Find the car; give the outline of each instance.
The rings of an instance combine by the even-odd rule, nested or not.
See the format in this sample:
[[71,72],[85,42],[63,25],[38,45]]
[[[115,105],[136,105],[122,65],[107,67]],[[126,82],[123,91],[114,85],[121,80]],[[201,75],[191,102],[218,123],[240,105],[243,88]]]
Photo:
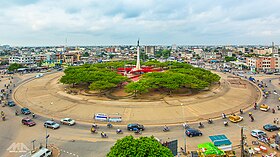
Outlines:
[[26,115],[31,114],[31,111],[27,108],[22,108],[21,111],[22,114]]
[[[266,111],[270,110],[270,107],[268,105],[264,104],[260,105],[260,110],[263,111],[268,112]],[[265,91],[265,93],[266,93],[266,92]]]
[[279,127],[275,125],[269,124],[267,124],[263,126],[264,129],[271,132],[274,131],[279,130],[280,128],[280,127]]
[[134,131],[138,129],[139,130],[143,131],[145,129],[143,125],[137,124],[128,124],[127,126],[127,130]]
[[27,117],[28,118],[23,118],[22,120],[22,124],[25,125],[30,126],[28,127],[34,126],[37,124],[31,119]]
[[61,126],[57,123],[53,121],[49,120],[44,123],[44,127],[48,128],[57,129]]
[[61,123],[67,125],[69,125],[70,126],[75,124],[75,120],[74,120],[70,118],[64,118],[60,120]]
[[251,132],[251,136],[258,138],[260,135],[263,136],[267,136],[265,132],[261,130],[252,130]]
[[15,105],[14,101],[8,101],[8,106],[11,107],[15,106]]
[[190,128],[185,131],[187,132],[185,132],[188,137],[198,136],[202,136],[203,135],[201,131],[196,129]]

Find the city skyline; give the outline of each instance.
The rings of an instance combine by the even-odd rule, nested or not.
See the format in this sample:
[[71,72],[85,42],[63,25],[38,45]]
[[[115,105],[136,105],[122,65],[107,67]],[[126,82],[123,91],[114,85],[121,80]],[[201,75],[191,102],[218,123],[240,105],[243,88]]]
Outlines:
[[155,0],[133,1],[125,0],[112,2],[108,0],[103,1],[91,0],[85,0],[81,1],[73,0],[60,0],[56,1],[50,0],[33,0],[27,1],[14,0],[10,1],[1,1],[0,19],[0,45],[7,44],[14,46],[39,46],[50,45],[48,46],[69,45],[134,45],[138,37],[141,39],[141,45],[170,45],[174,44],[181,45],[246,45],[250,44],[259,45],[270,45],[273,40],[277,46],[280,42],[279,38],[280,30],[278,26],[280,23],[280,12],[277,10],[280,2],[275,0],[270,1],[270,6],[263,0],[257,0],[252,3],[244,0],[214,1],[207,0],[202,2],[177,0],[176,2],[172,1],[161,1]]

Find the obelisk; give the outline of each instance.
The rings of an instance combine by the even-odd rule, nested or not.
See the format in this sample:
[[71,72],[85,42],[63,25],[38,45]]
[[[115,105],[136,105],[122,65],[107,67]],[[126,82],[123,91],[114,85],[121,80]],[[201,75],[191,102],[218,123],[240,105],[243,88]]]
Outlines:
[[139,40],[138,38],[137,47],[137,61],[136,65],[135,70],[141,70],[140,61],[140,51]]

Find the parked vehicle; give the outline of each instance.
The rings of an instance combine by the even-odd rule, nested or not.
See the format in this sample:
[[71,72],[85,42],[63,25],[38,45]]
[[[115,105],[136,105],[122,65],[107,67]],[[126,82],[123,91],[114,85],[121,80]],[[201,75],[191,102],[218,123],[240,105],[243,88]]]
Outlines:
[[190,128],[185,131],[187,132],[185,132],[188,137],[198,136],[202,136],[202,132],[196,129]]
[[70,126],[75,124],[75,120],[74,120],[70,118],[64,118],[60,120],[61,123],[65,125],[69,125]]
[[15,106],[15,105],[14,101],[8,101],[8,106],[11,107]]
[[251,136],[258,138],[260,136],[266,136],[266,133],[264,131],[260,130],[252,130],[251,132]]
[[53,121],[49,120],[44,123],[44,127],[48,128],[57,129],[61,126],[57,123]]
[[25,125],[30,126],[28,127],[34,126],[37,124],[31,119],[27,117],[28,118],[23,118],[22,120],[22,124]]
[[22,114],[27,115],[31,114],[31,111],[27,108],[22,108],[21,111]]
[[143,131],[145,129],[143,125],[137,124],[128,124],[127,126],[127,130],[132,131],[139,130]]
[[50,150],[46,148],[41,148],[41,149],[32,155],[31,157],[51,157],[52,155],[52,154],[51,150]]
[[273,131],[280,130],[280,127],[279,127],[275,125],[269,124],[267,124],[263,126],[264,129],[271,132]]

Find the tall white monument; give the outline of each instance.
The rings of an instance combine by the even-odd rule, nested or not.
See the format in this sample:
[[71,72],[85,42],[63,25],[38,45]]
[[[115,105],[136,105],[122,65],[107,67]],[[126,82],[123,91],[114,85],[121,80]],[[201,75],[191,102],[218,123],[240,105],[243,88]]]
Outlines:
[[132,70],[136,71],[137,70],[141,70],[140,61],[140,51],[139,40],[138,38],[137,47],[137,60],[136,67]]

